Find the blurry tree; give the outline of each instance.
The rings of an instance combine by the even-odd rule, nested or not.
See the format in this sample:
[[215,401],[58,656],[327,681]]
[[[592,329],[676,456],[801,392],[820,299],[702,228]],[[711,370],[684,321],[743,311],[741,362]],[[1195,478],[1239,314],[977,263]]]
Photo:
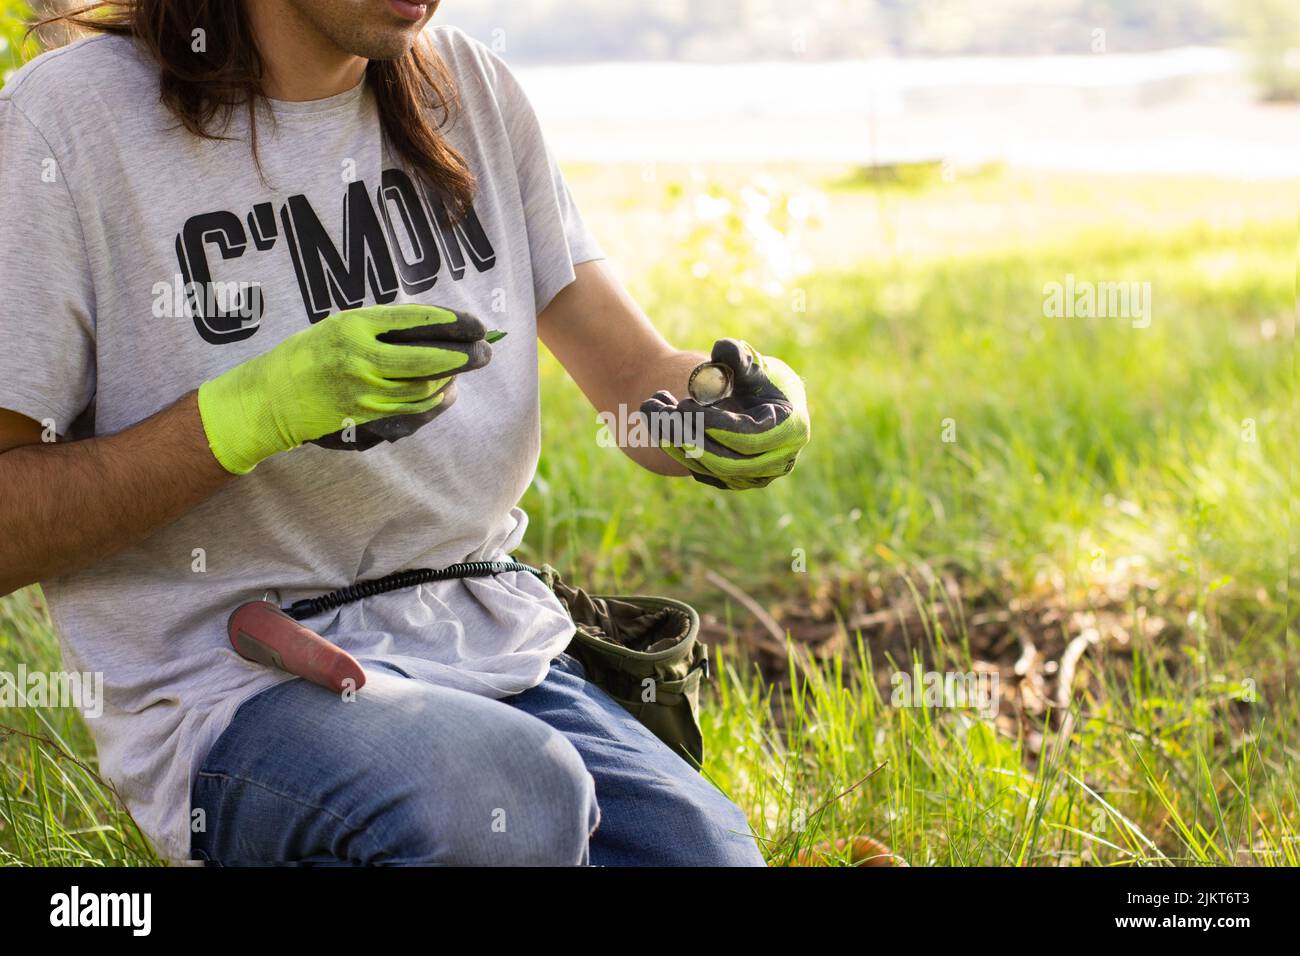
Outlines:
[[1240,41],[1249,59],[1251,77],[1265,100],[1300,100],[1300,5],[1293,0],[1223,0],[1225,16],[1240,34]]

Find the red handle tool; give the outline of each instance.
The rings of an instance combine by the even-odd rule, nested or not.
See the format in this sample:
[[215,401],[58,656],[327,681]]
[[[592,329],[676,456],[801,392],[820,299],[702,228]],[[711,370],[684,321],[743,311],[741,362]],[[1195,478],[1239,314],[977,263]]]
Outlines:
[[336,692],[360,689],[365,683],[365,674],[358,661],[344,650],[298,622],[272,603],[258,600],[243,604],[234,611],[228,621],[228,632],[232,646],[244,658],[264,665],[278,668]]

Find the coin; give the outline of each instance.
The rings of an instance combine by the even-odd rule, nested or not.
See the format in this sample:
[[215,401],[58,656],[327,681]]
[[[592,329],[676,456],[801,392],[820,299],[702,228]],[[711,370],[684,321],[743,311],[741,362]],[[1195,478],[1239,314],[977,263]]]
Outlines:
[[711,405],[724,400],[732,394],[734,383],[734,373],[729,366],[719,363],[707,362],[695,367],[688,380],[688,393],[700,405]]

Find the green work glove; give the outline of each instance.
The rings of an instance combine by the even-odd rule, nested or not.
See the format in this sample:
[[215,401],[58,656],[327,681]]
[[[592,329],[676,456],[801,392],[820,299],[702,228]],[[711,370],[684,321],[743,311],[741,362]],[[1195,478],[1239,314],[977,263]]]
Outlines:
[[486,330],[475,317],[437,307],[410,304],[394,306],[375,306],[336,313],[200,386],[198,404],[208,443],[219,463],[230,472],[244,475],[264,459],[353,424],[359,425],[390,416],[423,413],[448,407],[454,399],[454,381],[450,375],[482,367],[491,359],[491,345],[482,340]]
[[[660,391],[642,404],[641,411],[648,416],[700,416],[694,420],[703,423],[703,448],[676,446],[661,440],[661,446],[668,455],[691,471],[696,480],[720,488],[734,490],[762,487],[793,469],[798,455],[809,439],[810,425],[803,382],[783,361],[759,354],[745,342],[734,339],[720,339],[713,347],[711,361],[728,366],[733,374],[732,395],[714,404],[704,405],[689,397],[678,402],[668,391]],[[678,434],[693,437],[693,432],[681,423]]]

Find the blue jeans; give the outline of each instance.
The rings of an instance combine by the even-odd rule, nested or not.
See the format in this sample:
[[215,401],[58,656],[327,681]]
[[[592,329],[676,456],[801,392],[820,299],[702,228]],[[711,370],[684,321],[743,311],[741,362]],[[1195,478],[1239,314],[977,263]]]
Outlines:
[[639,865],[760,866],[765,864],[741,810],[602,691],[585,680],[580,664],[567,654],[559,656],[541,685],[502,701],[428,684],[382,662],[366,661],[367,683],[352,702],[299,678],[275,686],[246,701],[205,758],[192,790],[192,809],[202,809],[203,831],[192,834],[192,856],[223,865],[327,864],[360,865]]

